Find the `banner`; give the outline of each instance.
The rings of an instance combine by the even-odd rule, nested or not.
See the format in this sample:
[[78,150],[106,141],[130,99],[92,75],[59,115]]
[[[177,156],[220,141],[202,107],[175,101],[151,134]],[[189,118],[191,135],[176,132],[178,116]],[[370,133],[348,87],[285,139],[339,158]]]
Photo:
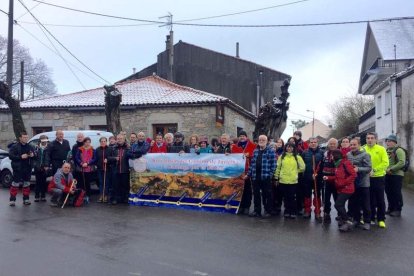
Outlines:
[[245,160],[243,154],[199,154],[156,153],[158,154],[148,154],[139,159],[133,160],[131,165],[130,194],[129,203],[133,205],[158,206],[162,207],[179,208],[221,212],[236,213],[240,203],[244,186],[244,177]]

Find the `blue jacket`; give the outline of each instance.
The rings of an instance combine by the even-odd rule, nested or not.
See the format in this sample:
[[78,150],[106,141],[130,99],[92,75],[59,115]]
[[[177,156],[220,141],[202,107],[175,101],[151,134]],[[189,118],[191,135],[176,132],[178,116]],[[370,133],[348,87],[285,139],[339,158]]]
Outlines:
[[149,150],[150,149],[150,145],[145,141],[139,142],[139,141],[131,145],[131,147],[127,154],[128,158],[131,159],[136,159],[141,157],[146,154]]
[[[304,177],[307,179],[312,179],[313,171],[313,169],[315,169],[317,173],[318,169],[318,165],[320,168],[320,164],[323,160],[323,152],[319,147],[315,149],[313,149],[309,148],[302,153],[302,159],[304,160],[305,166]],[[315,158],[315,164],[313,164],[313,155]]]
[[[261,178],[262,180],[266,179],[270,179],[272,178],[276,168],[276,155],[274,150],[268,146],[264,149],[264,151],[262,157],[262,167]],[[254,181],[256,180],[256,162],[259,152],[259,146],[258,148],[254,150],[253,157],[250,164],[248,172],[248,176]]]

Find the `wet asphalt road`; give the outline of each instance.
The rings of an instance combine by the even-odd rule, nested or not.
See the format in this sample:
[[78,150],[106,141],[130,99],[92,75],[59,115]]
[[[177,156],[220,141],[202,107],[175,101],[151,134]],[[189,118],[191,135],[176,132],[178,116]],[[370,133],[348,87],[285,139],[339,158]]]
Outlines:
[[8,207],[8,190],[0,189],[0,275],[207,275],[393,275],[414,275],[414,193],[405,191],[405,206],[402,219],[387,218],[387,230],[375,228],[368,232],[359,230],[349,233],[339,233],[336,224],[325,226],[301,219],[294,221],[277,217],[269,220],[263,220],[225,214],[130,206],[105,206],[95,203],[83,208],[58,209],[49,207],[47,203],[34,203],[30,206],[23,206],[20,194],[15,208]]

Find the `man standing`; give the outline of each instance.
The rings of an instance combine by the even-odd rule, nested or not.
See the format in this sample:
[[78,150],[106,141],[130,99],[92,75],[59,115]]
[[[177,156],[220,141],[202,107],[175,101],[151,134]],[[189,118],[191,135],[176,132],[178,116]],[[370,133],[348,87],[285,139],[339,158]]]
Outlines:
[[375,219],[377,219],[379,228],[386,228],[385,221],[385,202],[384,198],[385,184],[385,179],[386,171],[389,165],[389,161],[388,156],[386,150],[383,146],[377,144],[377,134],[373,132],[369,132],[366,137],[367,144],[363,147],[368,154],[370,155],[372,164],[372,170],[370,174],[370,189],[371,211],[371,224],[375,224]]
[[49,163],[48,144],[48,137],[45,135],[41,135],[39,139],[39,144],[35,147],[34,169],[36,179],[35,192],[35,202],[46,202],[47,182],[46,183],[47,173],[49,169]]
[[261,207],[262,203],[261,199],[263,198],[264,210],[265,208],[264,218],[267,218],[271,216],[271,185],[272,177],[275,171],[276,167],[276,163],[275,152],[271,147],[266,144],[268,140],[266,135],[260,135],[258,139],[258,148],[255,149],[253,155],[249,169],[245,179],[251,178],[253,183],[254,205],[254,212],[248,216],[255,217],[262,217],[261,212]]
[[131,146],[137,142],[138,138],[137,134],[134,132],[133,131],[130,135],[130,146]]
[[[359,138],[353,138],[350,142],[350,147],[351,151],[347,153],[347,158],[352,164],[357,175],[355,182],[355,193],[351,197],[348,203],[348,207],[353,217],[354,225],[359,227],[365,230],[370,230],[371,214],[370,197],[370,193],[369,189],[370,185],[370,177],[369,175],[372,169],[371,160],[370,155],[363,150],[362,151]],[[361,223],[361,209],[363,214],[363,223]]]
[[146,141],[144,132],[139,132],[135,139],[134,138],[134,143],[132,137],[132,133],[130,137],[131,138],[131,142],[130,149],[128,153],[128,157],[131,159],[135,159],[140,158],[148,152],[150,148],[150,146]]
[[388,204],[388,212],[390,216],[396,217],[400,217],[403,204],[402,190],[402,185],[404,174],[404,170],[406,157],[406,153],[402,148],[397,145],[397,139],[396,135],[391,134],[386,138],[387,152],[389,159],[389,165],[386,171],[385,184],[385,191],[387,196]]
[[[252,157],[253,157],[253,153],[256,148],[256,144],[249,140],[245,131],[240,131],[239,136],[239,141],[237,144],[233,144],[231,148],[231,153],[243,153],[245,158],[245,174],[249,173],[248,172]],[[248,213],[251,205],[252,195],[252,184],[250,178],[246,178],[244,184],[244,188],[243,193],[238,212],[238,214],[244,214]]]
[[333,151],[338,149],[338,140],[334,138],[330,138],[328,141],[328,150],[324,154],[323,160],[320,167],[318,176],[322,174],[322,177],[326,177],[327,180],[324,181],[323,190],[324,212],[323,222],[327,224],[331,224],[330,210],[331,212],[331,195],[335,202],[337,195],[334,178],[335,174],[335,162],[332,155]]
[[167,152],[170,153],[190,153],[190,149],[189,145],[184,142],[184,136],[182,133],[178,132],[177,131],[174,135],[174,141],[172,144],[168,144],[167,148]]
[[311,217],[312,197],[312,190],[314,190],[314,195],[316,195],[313,200],[315,218],[318,222],[322,222],[320,211],[321,207],[321,197],[320,199],[321,191],[321,177],[317,177],[317,170],[321,163],[323,159],[323,154],[318,145],[318,139],[313,137],[309,139],[309,148],[302,153],[302,158],[305,163],[305,170],[303,175],[304,201],[304,213],[303,217],[307,219]]
[[52,142],[51,143],[49,149],[49,155],[52,167],[53,176],[59,168],[61,168],[63,163],[67,161],[68,153],[71,151],[69,143],[65,138],[64,140],[64,134],[62,130],[57,130],[56,133],[56,139]]
[[79,180],[82,179],[82,175],[81,171],[83,171],[79,168],[76,168],[76,164],[75,159],[77,155],[79,148],[83,146],[85,137],[83,133],[81,132],[80,131],[77,135],[77,137],[76,144],[73,145],[71,151],[71,162],[73,170],[73,174],[74,178]]
[[117,134],[117,143],[114,147],[111,155],[109,159],[113,165],[113,170],[112,168],[113,176],[112,181],[113,185],[113,189],[111,192],[111,198],[110,200],[111,204],[115,205],[119,202],[122,203],[126,203],[128,202],[130,183],[129,174],[128,153],[129,149],[128,145],[125,140],[125,136],[122,134]]
[[32,203],[29,201],[30,189],[30,182],[32,167],[31,160],[34,156],[34,148],[28,144],[28,135],[24,132],[22,132],[19,137],[19,142],[15,143],[11,148],[9,152],[9,158],[11,159],[11,163],[13,171],[13,181],[10,187],[10,206],[15,206],[16,197],[21,184],[23,186],[22,190],[23,194],[23,205],[29,205]]
[[231,153],[231,151],[230,136],[227,134],[225,133],[221,135],[220,139],[220,143],[216,148],[214,151],[214,153],[223,154],[227,154]]
[[296,142],[297,150],[298,154],[302,154],[304,150],[305,151],[309,147],[308,143],[302,140],[302,132],[298,130],[294,132],[294,137],[295,137],[297,141]]

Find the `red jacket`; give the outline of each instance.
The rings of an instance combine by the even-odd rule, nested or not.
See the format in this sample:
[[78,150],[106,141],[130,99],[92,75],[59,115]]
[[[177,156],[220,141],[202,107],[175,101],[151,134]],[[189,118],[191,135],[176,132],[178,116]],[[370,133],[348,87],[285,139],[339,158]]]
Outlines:
[[156,143],[154,143],[154,145],[150,147],[150,151],[149,149],[148,153],[167,153],[167,145],[164,141],[161,147],[158,147]]
[[253,156],[253,153],[257,146],[256,144],[249,140],[247,140],[247,143],[244,149],[238,144],[233,144],[231,147],[231,153],[243,153],[246,155],[248,152],[248,156],[246,157],[245,172],[246,173],[248,172],[251,160]]
[[353,166],[349,160],[345,158],[343,158],[340,163],[338,167],[336,167],[334,176],[328,176],[328,180],[331,181],[335,181],[335,185],[338,193],[349,194],[353,194],[355,190],[355,187],[354,182],[357,176]]

